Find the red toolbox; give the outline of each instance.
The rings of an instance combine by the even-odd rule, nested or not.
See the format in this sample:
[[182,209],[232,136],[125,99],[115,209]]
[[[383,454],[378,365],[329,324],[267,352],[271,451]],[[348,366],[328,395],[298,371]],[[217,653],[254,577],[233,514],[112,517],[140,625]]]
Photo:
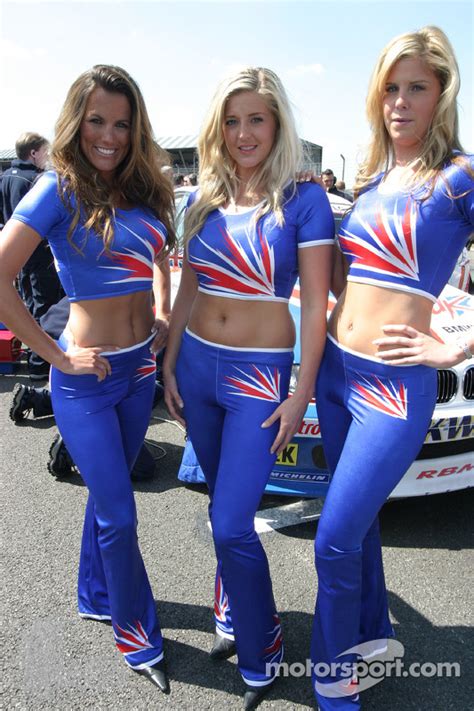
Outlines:
[[19,359],[21,352],[21,343],[19,339],[15,337],[11,331],[7,330],[0,330],[0,373],[12,373],[15,362]]

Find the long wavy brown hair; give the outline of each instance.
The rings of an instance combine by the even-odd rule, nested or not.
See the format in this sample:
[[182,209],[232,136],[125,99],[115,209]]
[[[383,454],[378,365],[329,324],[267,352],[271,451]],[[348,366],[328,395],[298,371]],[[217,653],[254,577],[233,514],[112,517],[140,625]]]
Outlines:
[[[52,163],[58,174],[58,188],[63,202],[74,215],[68,233],[68,239],[76,250],[81,251],[72,241],[72,235],[78,224],[83,224],[87,231],[92,230],[102,238],[106,249],[110,249],[114,234],[115,203],[118,197],[131,204],[149,209],[164,225],[168,233],[166,252],[172,251],[175,243],[174,220],[174,193],[170,180],[162,170],[169,162],[168,154],[156,143],[142,94],[137,84],[127,72],[120,67],[108,65],[96,65],[78,77],[71,87],[57,122],[51,154]],[[80,129],[91,93],[99,87],[109,92],[122,94],[128,98],[131,110],[130,150],[115,172],[112,189],[85,156],[80,148]]]

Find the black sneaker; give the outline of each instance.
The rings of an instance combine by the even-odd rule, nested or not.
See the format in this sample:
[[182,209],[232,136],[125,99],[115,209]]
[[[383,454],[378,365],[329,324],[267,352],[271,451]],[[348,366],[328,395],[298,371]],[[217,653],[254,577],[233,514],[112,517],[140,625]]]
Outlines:
[[21,422],[29,413],[33,409],[35,393],[34,387],[17,383],[13,390],[13,399],[10,407],[9,414],[11,420],[16,423]]
[[50,458],[47,464],[48,471],[56,478],[65,478],[74,474],[77,470],[60,434],[57,434],[53,440],[49,450],[49,456]]

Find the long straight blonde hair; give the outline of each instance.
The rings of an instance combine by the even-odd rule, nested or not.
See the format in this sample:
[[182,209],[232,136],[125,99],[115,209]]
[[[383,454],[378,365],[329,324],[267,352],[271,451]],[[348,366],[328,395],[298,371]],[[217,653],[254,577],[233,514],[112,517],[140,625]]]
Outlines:
[[453,153],[462,151],[458,133],[458,115],[456,99],[460,88],[459,70],[453,49],[445,33],[437,27],[427,26],[417,31],[403,34],[392,39],[382,51],[376,65],[370,81],[366,105],[367,117],[372,130],[372,134],[366,158],[360,166],[354,187],[356,195],[366,186],[374,181],[376,176],[392,167],[394,156],[392,143],[384,123],[382,104],[387,80],[392,69],[397,62],[405,58],[419,58],[432,70],[440,82],[441,92],[428,130],[420,148],[419,154],[410,165],[413,171],[407,186],[412,187],[426,184],[432,192],[436,178],[448,162],[459,162],[468,170],[467,160]]
[[276,120],[276,133],[273,147],[269,155],[255,173],[247,186],[249,192],[263,189],[264,202],[257,214],[257,218],[272,210],[279,225],[284,222],[282,206],[284,188],[290,181],[294,182],[302,156],[302,147],[296,131],[294,119],[286,92],[278,76],[271,70],[259,67],[249,67],[232,74],[221,82],[212,100],[198,140],[198,148],[200,168],[198,197],[193,205],[187,211],[185,219],[184,239],[185,243],[199,231],[209,213],[237,196],[239,182],[235,164],[226,148],[223,130],[227,101],[240,92],[256,92],[264,101]]

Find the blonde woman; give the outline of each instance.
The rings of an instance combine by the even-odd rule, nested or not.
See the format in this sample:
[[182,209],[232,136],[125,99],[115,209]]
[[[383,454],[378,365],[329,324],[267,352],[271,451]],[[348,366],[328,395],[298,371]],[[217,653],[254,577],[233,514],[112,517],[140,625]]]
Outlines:
[[[133,670],[147,677],[165,693],[169,687],[163,660],[163,642],[151,590],[138,546],[136,512],[130,473],[146,433],[155,389],[155,352],[165,344],[169,308],[168,267],[162,255],[174,245],[172,186],[160,170],[164,162],[162,152],[155,144],[142,95],[135,81],[121,68],[99,64],[80,76],[70,89],[56,127],[52,153],[54,170],[45,174],[20,203],[2,233],[0,248],[0,317],[21,339],[51,364],[51,391],[55,418],[66,445],[89,490],[80,559],[78,602],[81,617],[111,621],[117,647]],[[71,304],[67,327],[56,344],[29,315],[12,286],[15,275],[47,235],[62,284]],[[157,319],[153,315],[151,293],[155,263],[161,292],[157,294]]]
[[[311,397],[326,332],[326,310],[334,227],[330,206],[323,191],[317,184],[295,184],[301,149],[286,94],[277,76],[268,69],[250,68],[232,75],[220,85],[211,105],[199,139],[200,168],[199,191],[192,198],[185,220],[186,252],[181,283],[172,314],[164,370],[166,402],[173,416],[185,423],[209,487],[211,523],[218,562],[215,607],[216,637],[211,657],[222,658],[237,652],[239,668],[246,685],[244,708],[253,709],[270,688],[283,653],[280,623],[274,603],[267,559],[254,528],[254,516],[276,457],[294,435]],[[287,303],[299,272],[301,287],[302,321],[302,353],[300,377],[293,397],[287,398],[295,334]]]
[[436,367],[448,367],[472,356],[474,341],[461,338],[457,344],[443,345],[429,336],[432,305],[447,281],[474,225],[473,158],[463,154],[457,134],[456,98],[459,87],[458,67],[448,39],[439,28],[428,27],[397,37],[382,51],[370,84],[366,109],[373,133],[367,159],[361,167],[356,184],[356,203],[340,227],[339,244],[349,264],[348,279],[330,319],[328,339],[318,378],[316,394],[324,447],[332,478],[316,536],[316,565],[319,581],[312,644],[316,696],[321,711],[353,711],[360,708],[353,668],[356,644],[362,657],[382,650],[394,632],[389,619],[377,518],[378,511],[417,455],[423,443],[436,400],[437,380]]

